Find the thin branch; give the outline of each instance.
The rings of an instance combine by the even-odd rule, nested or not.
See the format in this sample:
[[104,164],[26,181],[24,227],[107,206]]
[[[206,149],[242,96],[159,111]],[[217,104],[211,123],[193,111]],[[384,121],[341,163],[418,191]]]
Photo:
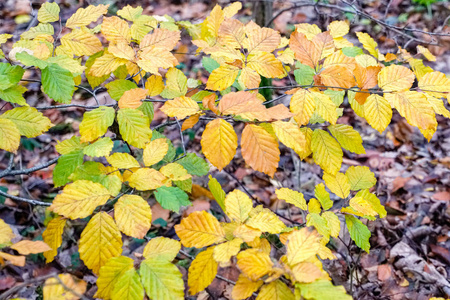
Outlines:
[[34,205],[49,206],[52,204],[50,203],[44,202],[32,199],[15,196],[11,195],[0,190],[0,195],[2,195],[4,197],[9,198],[13,200],[29,203],[29,204]]
[[2,178],[8,176],[13,176],[27,174],[43,169],[44,169],[57,162],[59,158],[60,157],[58,157],[51,160],[44,164],[30,168],[25,169],[11,170],[11,168],[6,169],[6,170],[1,173],[0,174],[0,178]]

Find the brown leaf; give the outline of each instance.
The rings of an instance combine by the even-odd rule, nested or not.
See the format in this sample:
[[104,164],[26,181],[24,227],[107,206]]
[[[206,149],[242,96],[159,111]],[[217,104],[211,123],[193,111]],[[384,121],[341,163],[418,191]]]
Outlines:
[[378,279],[381,281],[385,281],[391,278],[392,274],[391,266],[389,265],[384,264],[378,266]]
[[450,193],[447,191],[444,191],[436,193],[431,197],[434,199],[440,201],[450,201]]

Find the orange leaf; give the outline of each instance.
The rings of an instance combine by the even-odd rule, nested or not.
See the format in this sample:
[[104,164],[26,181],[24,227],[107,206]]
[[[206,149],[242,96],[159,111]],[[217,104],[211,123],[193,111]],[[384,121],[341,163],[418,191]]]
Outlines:
[[132,108],[134,109],[139,107],[143,104],[141,100],[145,99],[147,94],[147,90],[139,88],[135,88],[130,90],[124,92],[118,103],[119,107],[120,108]]

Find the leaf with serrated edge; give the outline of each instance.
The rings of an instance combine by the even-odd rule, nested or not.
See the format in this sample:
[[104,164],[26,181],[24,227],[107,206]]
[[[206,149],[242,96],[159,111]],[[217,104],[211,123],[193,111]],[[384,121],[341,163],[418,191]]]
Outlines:
[[97,206],[105,204],[111,195],[107,189],[103,186],[101,184],[86,180],[78,180],[71,184],[65,186],[61,194],[58,194],[49,208],[54,212],[71,219],[84,218],[90,215]]
[[356,190],[366,189],[370,188],[376,184],[376,179],[374,174],[370,171],[369,167],[363,166],[350,166],[346,172],[345,174],[348,178],[351,186],[351,190],[358,191]]
[[172,261],[177,255],[181,248],[181,242],[169,238],[163,237],[157,237],[150,240],[145,247],[143,251],[143,256],[148,259],[149,258],[155,258],[159,260],[163,260]]
[[350,126],[342,124],[338,124],[334,125],[330,125],[328,128],[331,133],[338,141],[343,148],[349,151],[357,154],[361,154],[365,153],[365,149],[362,145],[362,139],[359,133]]
[[294,205],[299,208],[303,210],[307,210],[307,206],[306,202],[302,193],[286,188],[280,188],[282,189],[277,189],[275,192],[279,200],[280,199],[286,201],[286,202]]
[[229,65],[223,65],[218,68],[214,70],[210,75],[207,82],[206,88],[210,90],[222,91],[231,86],[234,82],[239,72],[239,68]]
[[272,123],[273,129],[277,137],[283,144],[292,149],[297,153],[301,153],[305,146],[306,140],[304,134],[300,130],[299,126],[295,124],[290,122],[277,121]]
[[152,141],[145,146],[143,154],[143,159],[144,163],[146,166],[150,166],[155,164],[162,160],[167,153],[169,148],[169,146],[166,140],[167,139],[160,138]]
[[105,134],[109,126],[113,125],[115,114],[115,110],[111,107],[101,107],[84,113],[83,119],[79,127],[82,142],[87,142],[92,141]]
[[250,218],[245,224],[249,226],[260,230],[266,232],[273,234],[277,234],[281,232],[287,226],[277,217],[278,216],[269,209],[263,208],[260,212]]
[[248,164],[255,170],[265,173],[270,176],[273,177],[278,165],[280,158],[280,153],[276,139],[262,127],[248,123],[245,127],[242,133],[241,142],[241,149],[242,155],[247,164]]
[[182,275],[176,266],[167,261],[151,258],[145,260],[141,263],[140,270],[141,280],[146,292],[150,299],[167,300],[184,300],[184,283],[182,277]]
[[249,249],[239,253],[237,256],[237,264],[242,273],[247,276],[250,280],[256,281],[260,279],[264,276],[268,274],[272,271],[273,263],[270,258],[268,254],[261,251],[257,249]]
[[76,279],[70,274],[59,274],[57,278],[53,277],[46,280],[42,289],[43,297],[45,299],[79,299],[78,295],[82,295],[86,292],[87,284],[85,281]]
[[387,127],[391,121],[392,115],[392,110],[390,105],[388,101],[383,97],[379,95],[375,94],[371,94],[367,99],[364,105],[364,117],[371,126],[379,132],[382,133]]
[[57,3],[53,3],[47,2],[43,4],[42,5],[38,11],[38,15],[37,17],[39,22],[44,23],[54,22],[59,20],[59,17],[60,9]]
[[343,159],[343,153],[339,143],[326,132],[320,129],[315,129],[312,136],[311,147],[313,154],[314,161],[323,169],[330,174],[335,175],[339,170],[341,166]]
[[360,220],[353,216],[349,215],[345,215],[346,224],[350,234],[351,240],[355,241],[356,245],[368,253],[369,253],[370,246],[369,239],[371,235],[370,231]]
[[397,65],[391,65],[384,68],[378,73],[378,83],[379,87],[385,91],[404,91],[410,89],[415,79],[414,73],[409,69],[403,66]]
[[144,297],[144,289],[141,283],[139,275],[134,268],[126,271],[119,277],[116,284],[115,284],[111,294],[111,300],[122,300],[124,299],[129,300],[142,300]]
[[222,119],[215,119],[207,124],[202,135],[201,144],[203,153],[210,162],[220,170],[227,166],[234,156],[236,152],[237,144],[237,136],[231,124]]
[[122,252],[122,237],[112,217],[105,212],[99,212],[90,220],[81,234],[79,242],[79,249],[80,257],[88,268],[90,268],[97,275],[100,269],[110,258],[119,256]]
[[188,280],[189,292],[192,296],[203,290],[210,285],[216,276],[218,267],[218,263],[213,259],[213,255],[215,247],[210,247],[205,250],[199,253],[196,257],[192,262],[189,268],[188,273]]
[[280,280],[275,281],[263,286],[259,292],[257,298],[256,296],[256,300],[294,300],[295,298],[293,293],[288,287],[285,283]]
[[195,247],[200,248],[211,245],[215,243],[219,243],[225,240],[225,232],[216,218],[210,214],[204,211],[192,212],[188,217],[183,218],[179,224],[175,226],[175,230],[183,246],[188,247]]
[[294,266],[296,264],[307,260],[318,253],[320,246],[320,241],[321,237],[317,233],[316,231],[311,231],[307,228],[301,228],[300,230],[296,231],[289,235],[287,243],[287,260],[290,266]]
[[298,89],[294,94],[291,99],[290,106],[290,110],[295,114],[294,118],[299,125],[308,125],[309,121],[315,110],[315,100],[312,94],[308,90],[304,89]]
[[148,117],[144,115],[141,111],[135,109],[125,108],[119,110],[117,114],[117,118],[119,125],[119,130],[124,140],[133,146],[140,148],[143,148],[147,142],[149,142],[152,135],[152,131],[150,130],[149,121]]
[[135,168],[135,167],[139,168],[140,166],[138,162],[134,157],[127,153],[121,153],[118,152],[114,153],[110,156],[106,157],[106,159],[110,165],[111,164],[114,168],[121,169],[128,169]]
[[133,265],[134,261],[130,258],[123,256],[115,257],[110,259],[101,267],[99,271],[99,275],[96,283],[98,288],[95,297],[101,298],[106,300],[111,299],[111,294],[118,279],[128,270],[133,269]]
[[59,217],[53,219],[48,223],[46,228],[42,234],[43,240],[45,243],[49,245],[52,249],[44,252],[43,254],[46,259],[46,263],[51,263],[58,252],[58,248],[62,245],[62,236],[66,222],[66,219]]
[[131,175],[127,180],[129,183],[130,187],[136,188],[138,190],[143,191],[156,189],[164,185],[164,181],[167,180],[165,176],[156,170],[147,168],[140,168]]
[[114,206],[114,215],[118,229],[125,234],[133,237],[138,239],[142,239],[147,233],[151,226],[152,213],[149,204],[141,197],[137,195],[124,195],[120,197]]
[[43,116],[43,114],[33,107],[24,106],[22,107],[17,107],[13,109],[7,111],[0,116],[0,118],[9,120],[13,122],[17,127],[21,135],[31,138],[35,137],[47,131],[53,125],[48,118]]
[[100,5],[96,6],[92,5],[87,6],[89,7],[78,9],[67,21],[65,25],[66,27],[74,29],[76,27],[88,25],[92,22],[96,21],[100,16],[106,14],[108,9],[109,5]]
[[253,281],[248,278],[244,275],[240,274],[238,279],[232,291],[232,298],[235,300],[242,300],[252,296],[253,293],[255,292],[263,285],[264,281],[261,280],[257,281]]
[[229,263],[231,257],[237,255],[240,250],[240,247],[243,242],[240,238],[236,238],[234,239],[218,245],[214,247],[213,256],[214,260],[219,263],[225,263],[223,264]]
[[327,186],[331,191],[332,192],[341,198],[345,199],[349,194],[350,192],[350,184],[347,176],[346,176],[342,173],[338,173],[334,176],[327,173],[324,173],[323,178],[324,181]]
[[226,213],[228,217],[232,220],[242,223],[244,223],[248,217],[251,210],[252,210],[253,206],[252,200],[243,192],[239,190],[234,190],[228,194],[225,199],[225,203]]
[[79,56],[88,55],[86,56],[92,55],[98,52],[103,50],[102,44],[100,40],[94,35],[85,27],[79,29],[75,29],[70,33],[62,36],[61,41],[62,46],[68,49],[75,55]]
[[200,111],[200,109],[197,103],[189,97],[182,96],[174,99],[166,101],[162,107],[161,106],[161,111],[170,117],[176,117],[180,119],[190,116]]

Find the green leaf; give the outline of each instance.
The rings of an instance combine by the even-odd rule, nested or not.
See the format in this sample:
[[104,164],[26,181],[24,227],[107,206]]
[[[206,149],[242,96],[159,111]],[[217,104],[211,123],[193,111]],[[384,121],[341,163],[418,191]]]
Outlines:
[[187,79],[183,72],[175,68],[170,68],[166,75],[166,87],[160,95],[164,98],[168,99],[172,99],[176,97],[183,96],[187,93]]
[[375,194],[371,193],[368,189],[365,189],[360,191],[354,196],[357,197],[361,197],[370,203],[371,207],[379,214],[380,218],[384,218],[387,214],[385,207],[380,203],[380,201]]
[[15,66],[11,66],[10,64],[6,63],[0,63],[0,78],[2,78],[2,80],[0,80],[0,90],[4,90],[18,84],[22,77],[25,71],[23,68],[17,65]]
[[123,94],[127,91],[138,87],[133,81],[122,79],[117,79],[105,85],[105,88],[106,86],[108,92],[112,99],[119,101]]
[[122,182],[117,176],[113,175],[107,175],[101,172],[104,168],[103,164],[96,162],[88,161],[77,167],[73,173],[69,176],[69,180],[73,181],[82,180],[88,180],[94,182],[101,183],[114,197],[119,193],[122,186]]
[[215,199],[225,213],[226,210],[225,205],[225,199],[226,195],[219,182],[214,178],[210,175],[209,178],[208,186]]
[[48,63],[24,51],[20,52],[15,55],[17,60],[18,60],[23,64],[26,66],[35,66],[42,70],[48,66]]
[[334,286],[331,281],[325,280],[317,280],[311,283],[296,283],[295,285],[296,289],[300,289],[300,293],[302,297],[308,300],[312,299],[317,300],[329,299],[338,300],[352,300],[353,298],[349,295],[346,294],[346,289],[342,286]]
[[69,177],[75,170],[79,166],[83,163],[84,153],[83,155],[83,150],[77,150],[64,155],[59,158],[57,163],[53,171],[53,180],[55,187],[59,187],[64,185],[69,182],[70,182]]
[[323,217],[316,213],[309,213],[306,218],[307,220],[306,226],[314,226],[318,232],[318,233],[327,238],[329,238],[330,234],[330,229],[327,222]]
[[49,97],[58,102],[67,104],[70,103],[75,89],[75,85],[73,77],[71,72],[61,67],[58,64],[52,63],[42,70],[42,89]]
[[163,186],[155,190],[155,197],[156,199],[164,209],[168,209],[178,213],[182,206],[188,206],[192,205],[187,194],[184,191],[177,187],[169,187]]
[[143,112],[148,118],[150,123],[151,123],[154,117],[154,106],[152,102],[143,102],[140,107],[136,108],[139,110]]
[[178,187],[184,191],[188,193],[191,193],[192,189],[192,178],[187,179],[182,181],[173,181],[177,187]]
[[324,91],[324,94],[329,96],[333,103],[336,105],[337,109],[339,109],[338,107],[343,103],[345,94],[345,91],[336,91],[328,89]]
[[315,186],[315,196],[319,201],[321,204],[323,209],[326,210],[330,209],[333,205],[333,201],[331,199],[330,201],[330,196],[328,192],[325,189],[325,185],[322,183],[321,183]]
[[149,142],[152,136],[152,132],[150,129],[150,125],[149,120],[141,111],[134,109],[127,108],[123,109],[120,109],[117,114],[117,118],[119,125],[119,130],[121,135],[123,139],[131,145],[139,148],[143,148],[147,142]]
[[181,165],[187,170],[189,174],[196,176],[203,176],[207,174],[208,174],[210,168],[208,163],[203,159],[198,156],[194,153],[187,153],[186,156],[176,162]]
[[42,5],[38,11],[38,21],[42,23],[46,23],[58,21],[59,17],[60,9],[57,3],[53,3],[47,2]]
[[297,62],[296,66],[297,68],[294,72],[295,79],[298,84],[301,85],[309,85],[313,83],[314,79],[315,72],[314,69],[309,66]]
[[144,289],[141,283],[139,275],[134,268],[133,268],[124,272],[118,279],[116,283],[113,288],[111,295],[111,300],[142,300],[144,297]]
[[184,300],[184,283],[182,277],[182,275],[176,266],[167,261],[156,258],[145,259],[141,264],[140,269],[141,280],[146,292],[150,299],[165,300]]
[[104,137],[87,146],[83,149],[84,154],[89,156],[92,157],[105,157],[109,155],[113,148],[114,144],[110,137]]
[[35,108],[27,106],[22,107],[18,107],[11,110],[6,111],[0,118],[8,119],[16,125],[19,130],[20,134],[30,138],[36,137],[49,129],[53,125],[48,118],[43,116],[44,115]]
[[104,75],[100,77],[97,77],[90,75],[89,76],[91,68],[97,58],[102,56],[104,52],[105,51],[100,51],[92,55],[86,60],[85,67],[86,67],[85,74],[88,81],[92,88],[94,88],[98,86],[109,78],[111,76],[108,74]]
[[168,144],[169,146],[168,152],[167,153],[163,159],[162,162],[158,163],[156,166],[160,167],[161,165],[165,163],[172,162],[174,159],[176,155],[176,151],[171,140],[161,133],[155,130],[155,131],[152,132],[152,137],[151,139],[152,141],[159,138],[164,138]]
[[358,55],[363,54],[363,50],[361,48],[357,47],[345,47],[341,49],[344,54],[345,55],[349,57],[356,57]]
[[23,86],[19,85],[15,85],[5,90],[0,90],[0,99],[1,99],[7,102],[14,103],[24,106],[27,105],[25,98],[23,97],[23,93],[27,91],[27,90],[28,89]]
[[341,124],[337,124],[335,125],[331,125],[327,127],[331,133],[337,140],[343,148],[347,150],[356,154],[361,154],[365,153],[365,149],[362,145],[362,139],[359,133],[355,130],[349,125]]
[[79,128],[82,142],[92,141],[105,134],[108,128],[113,124],[115,115],[115,110],[111,107],[107,107],[103,106],[84,113],[82,122],[80,123]]
[[350,235],[351,239],[355,242],[357,246],[369,253],[370,247],[369,239],[371,235],[371,233],[367,227],[367,226],[363,224],[360,220],[355,217],[351,215],[345,215],[345,219]]
[[204,56],[202,59],[202,64],[205,69],[210,73],[214,70],[220,67],[220,65],[217,61],[210,57]]
[[21,38],[26,39],[33,39],[40,35],[53,35],[54,33],[54,28],[51,24],[41,23],[36,26],[31,28],[27,31],[21,34]]
[[369,167],[365,166],[350,166],[347,170],[345,174],[348,178],[351,186],[351,190],[357,191],[358,190],[364,189],[368,189],[375,185],[376,183],[376,179],[374,173],[370,171]]

